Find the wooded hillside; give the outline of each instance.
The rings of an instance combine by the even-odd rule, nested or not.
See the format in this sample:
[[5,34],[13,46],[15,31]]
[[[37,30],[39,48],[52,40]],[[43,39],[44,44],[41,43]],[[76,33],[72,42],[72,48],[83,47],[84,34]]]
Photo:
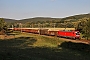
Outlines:
[[31,18],[25,19],[20,20],[8,19],[3,18],[5,21],[7,25],[6,24],[7,28],[17,27],[15,28],[21,28],[19,27],[26,28],[76,28],[74,29],[78,30],[86,36],[89,36],[90,34],[90,13],[88,14],[83,14],[71,16],[63,18],[56,18],[42,17]]

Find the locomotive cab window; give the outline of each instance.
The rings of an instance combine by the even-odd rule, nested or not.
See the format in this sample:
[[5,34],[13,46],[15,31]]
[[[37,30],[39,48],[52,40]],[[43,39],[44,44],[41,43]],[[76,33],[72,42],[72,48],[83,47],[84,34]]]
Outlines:
[[76,35],[80,35],[79,31],[78,33],[77,31]]

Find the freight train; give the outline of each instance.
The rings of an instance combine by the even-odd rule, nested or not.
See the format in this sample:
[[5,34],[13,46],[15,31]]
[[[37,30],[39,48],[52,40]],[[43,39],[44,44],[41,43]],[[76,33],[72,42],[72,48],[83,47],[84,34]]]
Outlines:
[[70,29],[72,28],[68,29],[70,28],[67,29],[61,28],[60,29],[58,28],[59,29],[55,28],[51,29],[53,28],[9,28],[9,30],[19,31],[24,32],[37,34],[44,35],[53,36],[62,37],[74,39],[80,39],[80,32],[75,30],[76,29]]

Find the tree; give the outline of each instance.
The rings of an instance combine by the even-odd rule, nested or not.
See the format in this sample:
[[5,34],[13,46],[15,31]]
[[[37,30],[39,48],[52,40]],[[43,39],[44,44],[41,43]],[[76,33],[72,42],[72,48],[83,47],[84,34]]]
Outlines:
[[87,40],[88,40],[88,38],[90,34],[90,19],[88,18],[82,18],[81,23],[80,21],[77,27],[78,29],[79,30],[83,33]]
[[87,19],[86,28],[86,38],[88,41],[88,37],[90,36],[90,18],[88,21]]
[[90,18],[87,23],[88,29],[90,32]]
[[0,18],[0,34],[5,34],[5,32],[7,29],[6,23],[5,22],[3,18]]
[[85,17],[81,19],[79,19],[79,20],[76,24],[75,22],[75,26],[76,30],[79,30],[84,36],[87,40],[88,40],[88,39],[90,32],[90,19]]
[[6,28],[6,24],[3,18],[0,18],[0,31],[7,29]]

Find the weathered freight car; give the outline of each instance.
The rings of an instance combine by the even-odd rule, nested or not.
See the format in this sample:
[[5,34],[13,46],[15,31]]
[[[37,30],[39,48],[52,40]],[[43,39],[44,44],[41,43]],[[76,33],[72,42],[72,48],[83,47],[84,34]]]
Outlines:
[[48,35],[48,29],[39,29],[39,34],[42,35]]

